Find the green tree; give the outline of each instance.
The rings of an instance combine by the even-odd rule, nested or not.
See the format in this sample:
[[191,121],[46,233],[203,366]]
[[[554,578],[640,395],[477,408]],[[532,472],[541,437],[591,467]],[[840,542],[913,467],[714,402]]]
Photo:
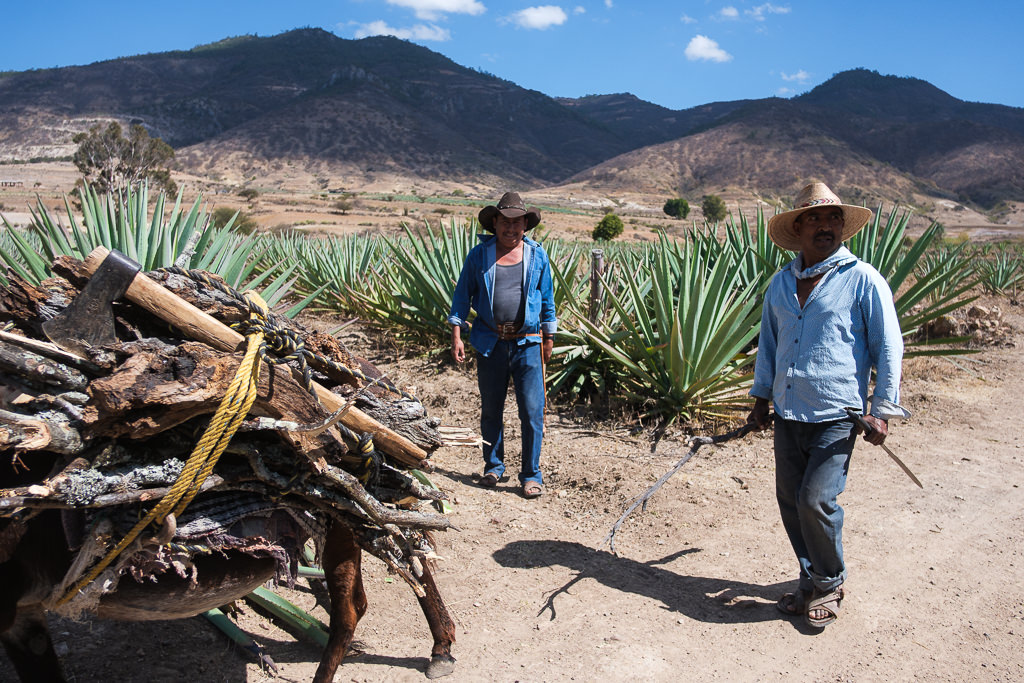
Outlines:
[[212,212],[211,219],[211,227],[220,228],[230,225],[232,231],[247,235],[255,232],[259,225],[257,221],[251,216],[245,212],[241,211],[236,211],[228,207],[218,207]]
[[680,198],[674,198],[666,201],[662,211],[668,215],[680,219],[685,219],[688,215],[690,208],[687,200]]
[[254,201],[260,194],[259,191],[254,188],[245,188],[238,192],[239,196],[244,198],[250,202]]
[[86,133],[77,133],[72,140],[79,145],[73,156],[73,161],[85,180],[102,192],[110,192],[120,187],[134,186],[143,181],[149,181],[173,194],[178,190],[166,166],[174,158],[174,150],[160,138],[152,138],[142,125],[132,125],[127,138],[123,135],[121,126],[114,121],[104,128],[102,124],[95,125]]
[[602,240],[611,240],[623,233],[624,225],[620,217],[613,213],[607,213],[597,225],[592,232],[592,237],[595,241]]
[[702,210],[705,220],[709,222],[718,222],[724,220],[727,214],[727,209],[725,201],[721,197],[712,194],[704,197],[702,204]]

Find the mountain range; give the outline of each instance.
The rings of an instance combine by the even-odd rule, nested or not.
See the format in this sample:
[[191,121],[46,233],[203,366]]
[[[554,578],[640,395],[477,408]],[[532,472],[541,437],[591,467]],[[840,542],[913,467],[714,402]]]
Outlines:
[[320,178],[342,178],[355,186],[377,174],[528,189],[558,186],[596,191],[692,197],[733,187],[764,197],[792,196],[807,179],[824,179],[845,198],[859,201],[898,200],[918,196],[952,199],[988,210],[1005,201],[1024,201],[1024,108],[964,102],[917,78],[888,76],[861,69],[843,72],[798,97],[716,102],[676,111],[622,93],[558,99],[456,63],[426,48],[388,36],[346,40],[319,29],[300,29],[269,37],[242,36],[187,50],[133,56],[82,66],[0,73],[0,162],[67,157],[73,152],[72,135],[102,121],[138,122],[176,149],[176,165],[183,171],[253,182],[269,168],[287,165]]

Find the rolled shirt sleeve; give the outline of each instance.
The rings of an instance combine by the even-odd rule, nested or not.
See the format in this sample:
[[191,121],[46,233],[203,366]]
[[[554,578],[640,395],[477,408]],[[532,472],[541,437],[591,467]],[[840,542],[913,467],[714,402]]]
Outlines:
[[550,263],[548,256],[542,249],[537,249],[543,256],[543,266],[541,270],[538,286],[540,291],[541,299],[539,318],[540,329],[544,335],[553,336],[557,331],[557,321],[554,298],[553,282]]

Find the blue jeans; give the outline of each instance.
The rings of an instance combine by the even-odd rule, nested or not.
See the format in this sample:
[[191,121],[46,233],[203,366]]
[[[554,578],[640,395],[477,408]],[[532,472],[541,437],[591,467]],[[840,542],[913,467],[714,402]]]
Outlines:
[[845,420],[821,423],[806,423],[776,418],[774,429],[774,447],[776,462],[776,493],[783,524],[800,565],[800,588],[807,591],[814,587],[824,591],[833,590],[845,581],[846,575],[842,546],[843,509],[836,500],[845,488],[850,460],[856,436],[853,432],[853,423]]
[[477,354],[478,384],[482,403],[481,420],[481,435],[484,441],[483,450],[486,473],[492,473],[500,478],[505,470],[503,414],[510,377],[514,384],[522,435],[522,465],[519,477],[520,482],[534,481],[543,483],[539,465],[544,426],[545,395],[540,343],[519,345],[514,341],[499,341],[488,357]]

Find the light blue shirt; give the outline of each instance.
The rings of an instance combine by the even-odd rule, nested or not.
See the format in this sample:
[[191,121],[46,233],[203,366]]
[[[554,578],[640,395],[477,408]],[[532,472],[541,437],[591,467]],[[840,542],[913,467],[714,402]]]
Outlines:
[[[496,237],[492,235],[480,235],[481,242],[468,253],[455,289],[448,322],[452,325],[460,325],[464,332],[469,326],[467,320],[471,307],[477,314],[472,326],[469,342],[481,354],[488,357],[498,340],[493,311],[496,264]],[[520,330],[521,334],[532,333],[536,336],[519,337],[516,341],[519,345],[541,342],[540,333],[554,335],[557,329],[551,268],[547,254],[538,242],[524,236],[523,243],[523,296],[525,300],[525,319]]]
[[[844,247],[840,247],[840,265],[828,270],[810,293],[802,310],[797,299],[795,267],[799,268],[799,257],[774,276],[765,295],[753,386],[749,395],[774,401],[775,414],[784,419],[813,423],[847,419],[844,407],[857,408],[884,420],[897,415],[903,341],[890,287],[874,267],[857,259]],[[876,382],[870,410],[867,405],[869,380],[872,366],[876,369]]]

